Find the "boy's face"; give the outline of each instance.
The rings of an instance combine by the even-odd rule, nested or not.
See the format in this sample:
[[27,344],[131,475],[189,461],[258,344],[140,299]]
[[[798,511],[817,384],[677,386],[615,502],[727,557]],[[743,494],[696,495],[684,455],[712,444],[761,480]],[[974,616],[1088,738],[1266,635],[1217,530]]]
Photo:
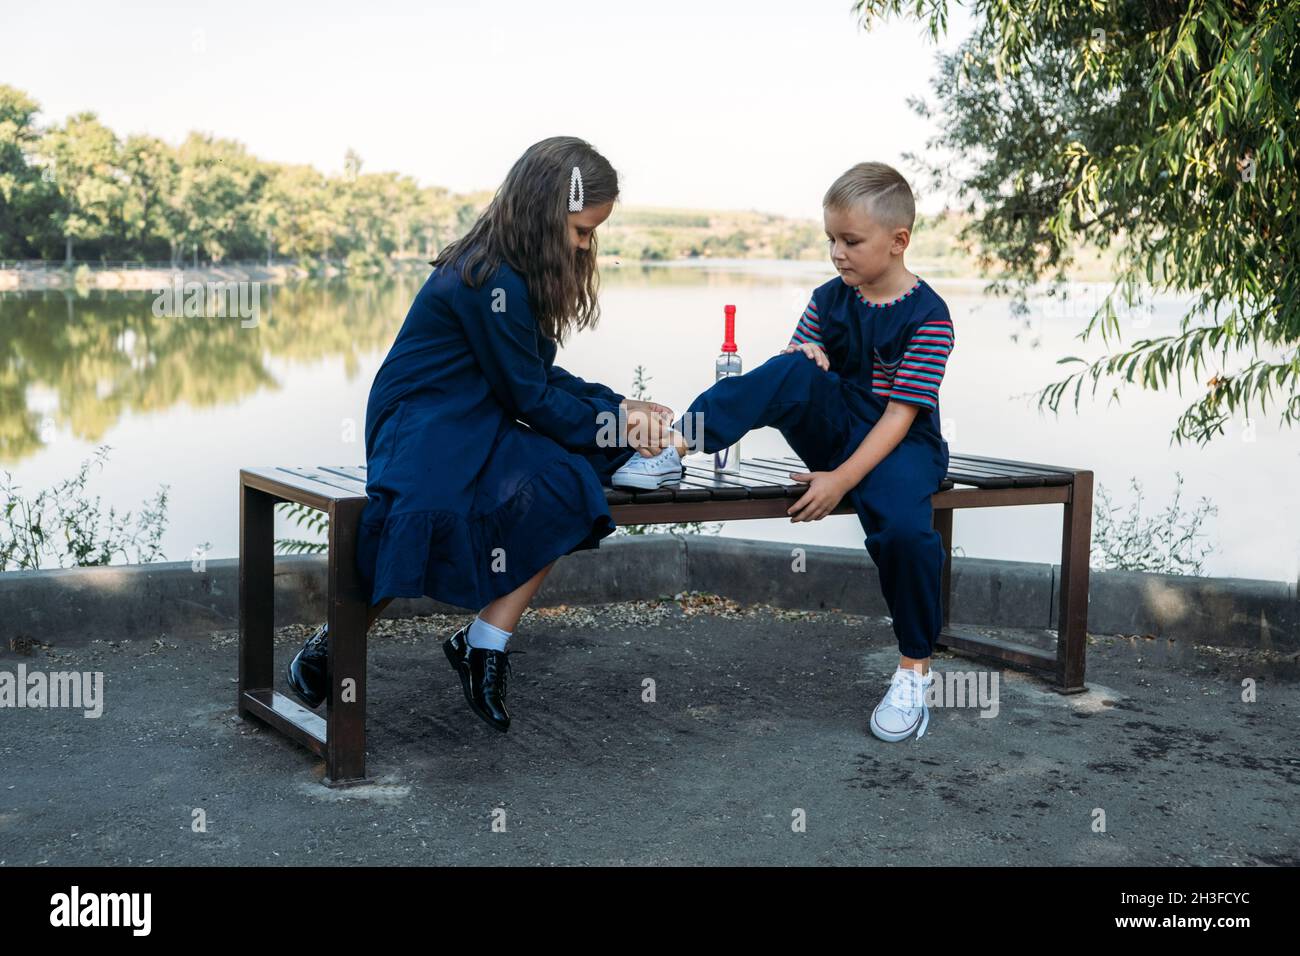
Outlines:
[[601,205],[594,206],[588,205],[580,212],[568,213],[569,238],[574,248],[585,251],[590,250],[590,241],[595,229],[605,221],[612,212],[614,204],[612,201]]
[[864,209],[856,206],[848,209],[824,208],[824,224],[829,243],[831,260],[845,283],[853,287],[872,283],[884,276],[898,257],[902,256],[910,240],[910,232],[906,227],[887,228],[870,216]]

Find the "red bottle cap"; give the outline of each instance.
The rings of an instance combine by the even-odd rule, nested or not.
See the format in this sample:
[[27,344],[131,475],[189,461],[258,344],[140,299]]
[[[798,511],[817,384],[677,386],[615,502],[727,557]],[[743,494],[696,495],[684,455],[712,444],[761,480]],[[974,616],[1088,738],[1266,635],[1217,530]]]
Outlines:
[[723,352],[736,352],[738,349],[735,340],[735,318],[736,306],[729,304],[724,306],[725,320],[725,329],[724,342],[721,348]]

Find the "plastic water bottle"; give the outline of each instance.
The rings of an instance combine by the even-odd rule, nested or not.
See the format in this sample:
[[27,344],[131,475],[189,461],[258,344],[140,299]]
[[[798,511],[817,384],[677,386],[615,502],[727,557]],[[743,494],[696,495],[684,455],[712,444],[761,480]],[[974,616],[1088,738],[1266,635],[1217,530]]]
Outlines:
[[[715,363],[715,381],[742,374],[742,363],[735,339],[735,318],[736,306],[728,304],[724,307],[725,321],[725,331],[722,349]],[[738,440],[734,445],[713,452],[713,465],[715,473],[740,473],[740,444]]]

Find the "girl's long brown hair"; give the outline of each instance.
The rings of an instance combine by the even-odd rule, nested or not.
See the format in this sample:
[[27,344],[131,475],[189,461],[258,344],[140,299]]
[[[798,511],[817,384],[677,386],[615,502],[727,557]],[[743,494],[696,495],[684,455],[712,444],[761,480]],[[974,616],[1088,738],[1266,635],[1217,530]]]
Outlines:
[[589,250],[574,249],[568,237],[568,205],[572,167],[578,166],[583,185],[584,209],[618,199],[618,175],[608,161],[585,141],[575,137],[552,137],[531,145],[510,170],[496,194],[466,235],[445,247],[430,264],[434,266],[458,267],[463,280],[473,288],[479,288],[504,261],[525,278],[533,309],[543,334],[561,344],[569,331],[594,327],[599,318],[595,234],[591,238]]

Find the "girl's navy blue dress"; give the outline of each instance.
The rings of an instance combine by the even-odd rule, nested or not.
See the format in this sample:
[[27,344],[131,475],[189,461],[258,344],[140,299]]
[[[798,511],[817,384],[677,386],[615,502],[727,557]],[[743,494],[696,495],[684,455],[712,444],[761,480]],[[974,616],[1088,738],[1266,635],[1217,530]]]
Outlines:
[[636,451],[598,440],[614,435],[622,396],[602,384],[585,382],[554,365],[557,345],[538,328],[523,277],[505,263],[476,290],[465,283],[453,266],[436,267],[418,294],[369,392],[365,429],[368,500],[362,514],[357,545],[358,569],[372,604],[389,597],[428,597],[474,611],[519,587],[558,556],[594,547],[616,529],[603,494],[612,473]]

